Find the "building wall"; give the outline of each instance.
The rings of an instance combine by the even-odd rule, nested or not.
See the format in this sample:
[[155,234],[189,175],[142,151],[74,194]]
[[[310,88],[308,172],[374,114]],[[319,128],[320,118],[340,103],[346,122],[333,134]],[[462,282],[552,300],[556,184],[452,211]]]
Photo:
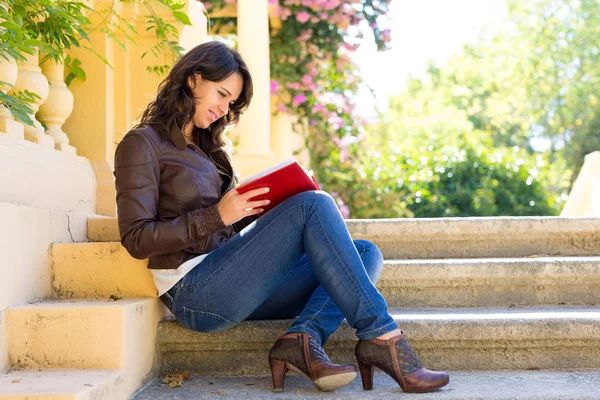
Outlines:
[[50,149],[42,149],[36,143],[0,136],[0,255],[0,361],[0,370],[8,368],[7,344],[5,338],[4,312],[9,306],[52,297],[49,247],[52,242],[71,242],[86,241],[86,229],[87,215],[95,213],[96,178],[89,160]]

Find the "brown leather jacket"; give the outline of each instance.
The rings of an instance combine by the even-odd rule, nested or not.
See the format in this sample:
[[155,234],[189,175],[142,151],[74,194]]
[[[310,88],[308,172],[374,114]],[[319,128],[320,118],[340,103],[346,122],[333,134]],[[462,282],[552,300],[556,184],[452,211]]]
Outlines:
[[[198,255],[210,252],[226,242],[253,219],[245,219],[232,226],[225,226],[218,211],[218,203],[222,197],[218,170],[216,165],[198,146],[187,144],[179,130],[172,130],[170,140],[165,140],[153,127],[145,126],[129,132],[119,144],[115,154],[115,167],[117,211],[121,243],[134,258],[141,259],[149,258],[148,269],[176,269],[184,262]],[[234,189],[237,180],[234,176],[225,192]],[[233,170],[229,164],[223,170]]]

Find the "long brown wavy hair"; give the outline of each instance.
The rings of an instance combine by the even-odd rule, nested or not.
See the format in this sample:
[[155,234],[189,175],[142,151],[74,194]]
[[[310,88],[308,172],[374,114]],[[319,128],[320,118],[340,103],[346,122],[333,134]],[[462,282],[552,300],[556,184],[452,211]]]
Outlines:
[[196,46],[179,59],[171,69],[168,75],[159,85],[157,95],[142,114],[139,123],[136,128],[145,125],[150,125],[158,131],[165,139],[169,141],[171,129],[175,126],[182,130],[191,121],[195,111],[195,101],[193,93],[188,83],[189,78],[194,79],[196,73],[200,73],[203,79],[215,82],[221,82],[237,71],[243,77],[243,87],[240,95],[236,101],[230,105],[228,113],[218,120],[212,123],[208,129],[193,127],[192,138],[197,145],[216,162],[222,166],[229,166],[227,151],[229,140],[224,136],[224,132],[227,127],[236,124],[244,110],[249,106],[253,93],[253,87],[251,78],[248,68],[238,52],[222,43],[214,41]]

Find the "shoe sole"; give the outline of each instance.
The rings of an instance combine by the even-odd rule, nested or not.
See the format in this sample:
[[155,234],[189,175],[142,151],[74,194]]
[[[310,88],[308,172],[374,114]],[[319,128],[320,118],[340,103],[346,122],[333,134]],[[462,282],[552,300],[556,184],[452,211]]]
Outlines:
[[312,381],[315,387],[320,391],[328,392],[336,390],[351,383],[357,376],[357,372],[346,372],[338,374],[326,376],[313,381],[303,372],[291,364],[290,363],[286,363],[287,368],[292,371],[298,374],[303,376]]

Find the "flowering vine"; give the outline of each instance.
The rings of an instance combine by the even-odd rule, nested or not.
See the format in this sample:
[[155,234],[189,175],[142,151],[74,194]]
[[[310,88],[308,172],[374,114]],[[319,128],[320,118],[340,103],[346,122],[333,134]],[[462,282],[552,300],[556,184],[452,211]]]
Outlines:
[[[309,123],[309,132],[306,143],[311,155],[311,167],[315,170],[321,186],[335,192],[334,187],[328,187],[331,171],[339,170],[341,165],[350,163],[349,146],[361,139],[363,122],[354,114],[353,98],[361,79],[351,57],[365,39],[365,30],[371,30],[379,51],[388,50],[391,38],[389,29],[381,29],[379,25],[380,18],[388,13],[390,0],[268,0],[273,7],[272,12],[281,22],[280,27],[270,27],[271,92],[277,99],[277,110],[283,112],[289,111]],[[203,2],[209,14],[229,4],[236,4],[237,0],[215,0]],[[340,209],[345,209],[341,203]],[[210,21],[214,24],[219,21]]]

